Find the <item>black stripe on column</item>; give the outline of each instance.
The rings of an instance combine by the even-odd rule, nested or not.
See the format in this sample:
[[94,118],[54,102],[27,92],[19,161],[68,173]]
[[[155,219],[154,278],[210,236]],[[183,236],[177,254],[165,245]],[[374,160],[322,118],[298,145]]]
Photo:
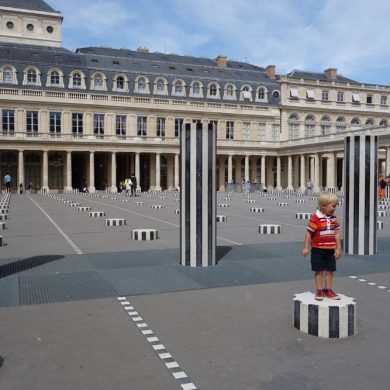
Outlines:
[[300,329],[300,304],[301,302],[297,300],[295,300],[294,303],[294,326],[296,329]]
[[354,311],[354,305],[352,304],[350,304],[346,307],[348,307],[348,336],[350,336],[354,335],[354,330],[355,332],[354,325],[355,314]]
[[190,239],[191,235],[190,214],[190,202],[191,198],[190,185],[190,180],[191,174],[190,168],[191,146],[191,124],[187,123],[185,126],[185,145],[184,149],[185,157],[185,165],[182,169],[182,175],[185,179],[185,200],[184,198],[185,206],[185,225],[184,229],[185,239],[185,265],[188,266],[190,265]]
[[339,307],[335,306],[329,306],[329,338],[339,338]]
[[308,306],[308,334],[318,336],[318,305],[314,305],[310,304]]
[[196,178],[196,243],[197,241],[196,250],[196,266],[202,266],[202,248],[203,244],[202,229],[202,217],[203,203],[202,205],[203,196],[202,192],[203,186],[202,180],[203,154],[203,123],[196,123],[196,172],[191,172]]
[[353,187],[353,212],[354,216],[353,229],[353,253],[357,255],[359,248],[359,216],[360,218],[359,202],[360,196],[364,196],[364,194],[360,194],[359,184],[360,170],[360,158],[361,160],[360,151],[360,136],[354,136],[354,163],[353,182],[354,182]]
[[349,203],[350,189],[349,185],[350,167],[350,137],[345,137],[344,154],[344,192],[345,196],[344,217],[344,252],[348,253],[349,237]]
[[[370,181],[372,180],[371,175],[371,145],[372,137],[368,135],[365,138],[365,194],[364,217],[364,254],[370,254],[370,236],[371,232],[370,219],[370,214],[372,211],[372,206],[370,203],[370,195],[372,187],[370,185]],[[376,226],[374,224],[374,230],[376,230]]]
[[373,208],[374,216],[373,236],[374,242],[374,254],[378,253],[377,252],[377,204],[378,196],[377,192],[378,164],[378,138],[376,135],[374,138],[374,145],[375,143],[373,160],[374,166],[374,174],[372,178],[372,183],[374,190],[374,210]]
[[214,126],[211,122],[208,125],[208,130],[207,134],[208,142],[207,158],[208,164],[207,170],[208,200],[207,206],[208,210],[208,245],[207,249],[208,257],[208,264],[209,266],[213,265],[213,244],[212,240],[213,226],[213,217],[215,222],[215,216],[213,212],[213,207],[214,191],[213,180],[214,176],[213,173],[215,173],[214,164],[216,158],[213,154],[214,138],[213,136],[214,132]]

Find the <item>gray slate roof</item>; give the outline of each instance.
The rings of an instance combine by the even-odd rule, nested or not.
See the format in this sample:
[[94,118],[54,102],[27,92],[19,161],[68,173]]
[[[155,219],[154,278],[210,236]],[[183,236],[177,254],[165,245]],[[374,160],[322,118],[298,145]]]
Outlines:
[[278,82],[270,78],[261,67],[241,62],[229,61],[226,68],[219,68],[215,60],[206,58],[186,56],[180,56],[175,54],[149,53],[124,49],[117,49],[97,47],[78,48],[75,53],[63,48],[4,43],[0,43],[0,64],[9,63],[17,67],[19,84],[24,70],[27,65],[33,65],[40,69],[42,85],[46,85],[46,73],[50,68],[57,67],[64,72],[64,85],[68,87],[69,75],[75,69],[81,70],[87,78],[87,91],[89,91],[89,77],[97,71],[103,72],[108,77],[107,84],[109,93],[116,93],[110,91],[112,86],[114,77],[119,73],[125,74],[129,80],[129,94],[133,95],[135,78],[140,75],[147,76],[152,83],[159,75],[165,78],[171,85],[175,79],[183,79],[186,84],[187,91],[185,99],[189,99],[189,86],[192,80],[196,79],[202,82],[205,88],[210,81],[218,82],[222,88],[228,83],[234,83],[238,90],[244,85],[250,85],[254,91],[261,85],[268,89],[268,103],[245,102],[245,104],[278,104],[279,101],[271,96],[272,92],[280,89]]
[[41,0],[0,0],[0,7],[9,7],[22,9],[26,9],[36,11],[52,12],[57,13],[61,13],[58,11],[56,11],[48,5],[45,1]]
[[[328,82],[333,80],[327,77],[326,77],[324,73],[313,72],[307,71],[297,70],[293,70],[293,71],[287,74],[286,76],[290,78],[295,78],[300,79],[302,78],[306,80],[315,80],[324,81]],[[359,82],[345,77],[341,75],[337,75],[337,77],[336,81],[342,83],[347,83],[360,84]]]

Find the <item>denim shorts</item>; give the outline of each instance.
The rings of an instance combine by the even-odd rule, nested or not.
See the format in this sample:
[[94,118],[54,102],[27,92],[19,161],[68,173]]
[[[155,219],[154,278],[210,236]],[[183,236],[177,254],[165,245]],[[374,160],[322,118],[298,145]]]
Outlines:
[[323,271],[329,271],[333,272],[336,271],[336,267],[335,250],[333,249],[329,249],[311,248],[311,263],[312,271],[318,272]]

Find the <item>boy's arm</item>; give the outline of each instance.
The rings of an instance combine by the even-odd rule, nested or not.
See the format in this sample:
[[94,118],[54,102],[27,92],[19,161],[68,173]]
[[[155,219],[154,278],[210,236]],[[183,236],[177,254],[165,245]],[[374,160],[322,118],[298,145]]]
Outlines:
[[309,231],[306,231],[306,234],[304,240],[304,248],[302,250],[302,256],[306,257],[308,255],[309,251],[309,246],[311,239],[311,235]]
[[335,254],[335,258],[338,259],[341,257],[341,239],[339,230],[336,230],[335,235],[336,245]]

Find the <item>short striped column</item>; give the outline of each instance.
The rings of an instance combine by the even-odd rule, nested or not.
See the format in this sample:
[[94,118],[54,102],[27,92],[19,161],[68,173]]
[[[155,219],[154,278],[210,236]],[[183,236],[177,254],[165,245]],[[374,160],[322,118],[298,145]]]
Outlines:
[[344,199],[345,203],[344,208],[344,234],[343,247],[345,254],[369,255],[373,255],[377,253],[377,237],[376,233],[377,209],[378,138],[366,132],[365,134],[349,136],[345,137],[344,152],[344,176],[345,180],[344,187],[345,195]]
[[296,219],[302,219],[306,220],[310,219],[312,214],[310,213],[296,213]]
[[154,240],[158,239],[158,231],[155,229],[133,229],[131,233],[131,238],[134,240],[145,241]]
[[259,225],[259,234],[280,234],[281,228],[281,226],[280,225],[262,224],[263,225]]
[[217,215],[216,217],[216,221],[219,222],[226,222],[227,220],[227,216],[225,215]]
[[297,329],[305,333],[324,338],[346,338],[357,334],[357,328],[356,303],[355,299],[339,293],[341,300],[333,300],[326,298],[322,301],[315,300],[315,295],[311,292],[305,292],[294,295],[293,302],[293,326]]
[[106,219],[105,224],[106,222],[106,226],[122,226],[126,225],[126,220],[122,218],[112,218],[110,219]]
[[181,198],[180,235],[181,265],[196,267],[204,267],[216,265],[216,126],[212,124],[192,123],[194,124],[186,124],[181,133],[181,153],[180,180]]

